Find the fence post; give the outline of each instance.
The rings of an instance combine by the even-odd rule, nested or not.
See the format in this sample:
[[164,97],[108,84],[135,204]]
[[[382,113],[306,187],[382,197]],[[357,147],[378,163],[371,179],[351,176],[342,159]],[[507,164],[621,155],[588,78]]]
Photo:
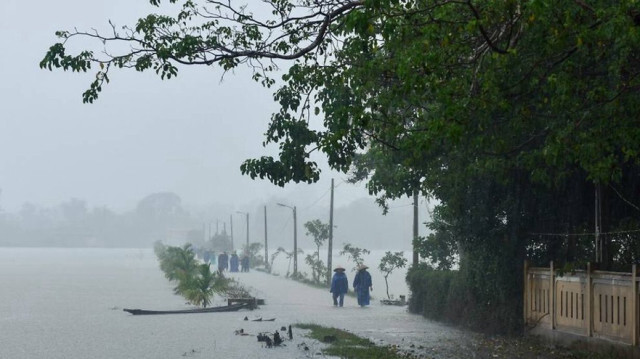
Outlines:
[[550,295],[551,295],[550,299],[551,309],[550,307],[551,323],[551,330],[554,330],[556,326],[556,297],[555,284],[554,269],[554,265],[553,261],[550,261]]
[[527,325],[528,321],[528,313],[529,303],[528,305],[530,287],[529,286],[529,277],[528,272],[529,264],[528,260],[525,260],[523,270],[524,274],[523,289],[523,317],[525,326]]
[[590,261],[587,263],[586,278],[586,297],[587,301],[586,306],[587,311],[586,316],[587,336],[590,337],[592,336],[593,326],[593,308],[592,285],[592,278],[591,274],[592,270]]
[[632,345],[636,347],[638,340],[638,332],[637,334],[638,326],[637,299],[638,297],[638,289],[636,281],[637,277],[637,271],[636,264],[633,264],[632,267],[632,283],[631,281],[632,289],[631,307],[632,319]]

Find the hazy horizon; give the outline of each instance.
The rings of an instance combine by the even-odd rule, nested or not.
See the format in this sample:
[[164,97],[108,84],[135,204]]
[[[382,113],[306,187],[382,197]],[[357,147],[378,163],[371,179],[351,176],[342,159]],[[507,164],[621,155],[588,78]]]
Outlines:
[[[240,173],[240,164],[246,159],[277,154],[277,148],[261,146],[270,116],[278,108],[271,95],[278,86],[267,89],[250,79],[250,71],[245,67],[226,74],[216,67],[181,67],[177,78],[164,82],[153,74],[128,70],[116,71],[111,74],[111,81],[95,104],[82,104],[82,94],[96,74],[41,70],[38,65],[49,47],[60,40],[53,33],[62,29],[109,30],[109,19],[119,27],[133,24],[138,17],[160,10],[143,1],[134,2],[123,0],[96,3],[72,0],[38,4],[35,8],[28,2],[9,0],[0,2],[0,29],[13,35],[0,37],[0,46],[11,55],[0,59],[0,163],[0,208],[16,212],[25,202],[51,206],[73,198],[83,199],[95,205],[121,210],[132,207],[143,196],[156,192],[175,192],[187,203],[202,206],[215,202],[245,205],[275,196],[290,197],[299,202],[306,198],[316,198],[326,191],[332,177],[338,182],[346,175],[329,170],[324,156],[314,156],[323,172],[318,184],[287,184],[283,189],[263,180],[252,180]],[[336,203],[343,204],[368,195],[364,185],[344,185],[351,190],[336,199]],[[174,8],[178,5],[164,4],[161,10]]]
[[[94,206],[90,202],[75,198],[50,207],[29,203],[16,212],[0,211],[0,246],[107,247],[150,247],[157,239],[173,246],[210,237],[217,232],[233,233],[238,249],[247,242],[247,212],[249,216],[249,241],[263,243],[265,234],[265,209],[269,247],[273,250],[280,246],[287,248],[291,246],[293,237],[293,210],[279,205],[296,206],[298,242],[301,248],[313,248],[313,242],[306,234],[304,223],[317,219],[329,224],[330,189],[318,198],[313,198],[313,202],[297,203],[286,197],[272,197],[262,202],[257,201],[243,207],[219,203],[212,203],[206,206],[194,206],[183,202],[179,195],[170,192],[152,193],[140,199],[135,207],[120,212],[104,206]],[[382,215],[382,210],[373,199],[363,197],[352,202],[334,207],[334,237],[337,248],[346,242],[367,248],[380,249],[411,248],[412,233],[413,207],[409,199],[391,203],[387,215]],[[419,207],[421,223],[428,219],[428,202],[422,200]],[[426,235],[426,227],[421,225],[419,235]],[[336,186],[336,194],[341,190],[341,186]]]
[[[158,234],[145,217],[127,216],[144,197],[156,193],[174,193],[180,198],[182,208],[189,212],[189,220],[180,225],[207,229],[214,222],[226,221],[233,215],[238,236],[247,235],[239,212],[250,212],[250,235],[258,239],[264,231],[263,206],[269,205],[269,231],[277,243],[291,243],[292,231],[291,209],[276,206],[279,201],[298,208],[298,233],[304,243],[304,222],[316,218],[328,223],[330,179],[335,178],[336,238],[358,243],[394,241],[401,246],[411,246],[411,199],[405,198],[390,204],[399,208],[385,217],[362,183],[356,185],[345,182],[347,175],[330,170],[325,157],[316,153],[311,156],[322,170],[320,181],[314,184],[287,184],[283,189],[261,179],[253,180],[239,172],[244,159],[277,154],[278,146],[262,147],[270,115],[278,109],[271,95],[280,85],[268,89],[253,81],[247,67],[225,74],[216,67],[180,67],[178,77],[164,82],[154,74],[125,70],[110,73],[111,81],[94,104],[82,104],[82,94],[96,74],[41,70],[38,65],[49,47],[58,41],[53,32],[68,29],[109,31],[109,19],[118,27],[131,24],[148,13],[175,9],[178,5],[164,4],[160,10],[144,1],[87,2],[78,0],[65,0],[33,6],[28,2],[9,0],[0,2],[0,29],[13,35],[0,37],[0,45],[9,55],[0,60],[0,195],[0,214],[18,213],[0,234],[0,243],[14,241],[17,234],[38,243],[46,237],[56,243],[129,243],[125,238],[146,243]],[[54,209],[66,206],[79,213],[69,218]],[[427,206],[421,205],[421,223],[425,220]],[[20,232],[20,226],[29,229],[28,233]]]

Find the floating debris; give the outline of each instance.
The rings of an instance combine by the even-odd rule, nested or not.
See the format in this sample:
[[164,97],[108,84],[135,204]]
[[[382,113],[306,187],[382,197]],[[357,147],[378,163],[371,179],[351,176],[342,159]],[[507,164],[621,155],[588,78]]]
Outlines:
[[250,334],[244,332],[244,329],[241,328],[241,329],[234,331],[235,335],[245,336],[249,336]]
[[267,348],[272,348],[273,344],[273,340],[270,338],[268,334],[260,333],[262,334],[258,334],[257,337],[258,342],[264,342]]
[[275,346],[279,346],[283,341],[278,331],[275,331],[274,334],[274,344]]
[[324,335],[322,342],[327,343],[332,343],[336,341],[337,341],[337,337],[333,335],[326,335],[325,337]]

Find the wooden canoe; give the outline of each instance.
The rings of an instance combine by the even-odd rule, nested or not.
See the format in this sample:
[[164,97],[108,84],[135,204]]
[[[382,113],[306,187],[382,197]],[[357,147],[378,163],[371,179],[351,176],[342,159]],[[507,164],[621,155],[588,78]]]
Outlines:
[[180,310],[172,310],[160,311],[154,310],[132,309],[123,309],[123,311],[130,313],[134,315],[148,315],[171,314],[180,314],[203,313],[226,312],[238,311],[243,308],[250,308],[249,304],[245,303],[230,305],[205,308],[188,309]]

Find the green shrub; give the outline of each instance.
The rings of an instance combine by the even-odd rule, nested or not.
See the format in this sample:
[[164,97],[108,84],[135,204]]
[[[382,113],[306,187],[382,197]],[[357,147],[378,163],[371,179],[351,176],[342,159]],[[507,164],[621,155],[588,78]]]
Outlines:
[[411,292],[411,296],[409,301],[410,311],[421,314],[428,318],[436,320],[448,320],[445,316],[449,309],[448,302],[449,292],[452,280],[457,272],[434,270],[426,266],[420,266],[416,268],[412,266],[407,275],[407,279]]
[[493,268],[501,268],[497,266],[490,267],[473,266],[468,263],[459,270],[435,270],[423,264],[409,270],[407,276],[407,282],[411,291],[411,296],[409,302],[409,310],[414,313],[421,314],[429,319],[446,322],[487,333],[511,333],[520,331],[522,327],[521,314],[521,295],[513,273],[495,273]]

